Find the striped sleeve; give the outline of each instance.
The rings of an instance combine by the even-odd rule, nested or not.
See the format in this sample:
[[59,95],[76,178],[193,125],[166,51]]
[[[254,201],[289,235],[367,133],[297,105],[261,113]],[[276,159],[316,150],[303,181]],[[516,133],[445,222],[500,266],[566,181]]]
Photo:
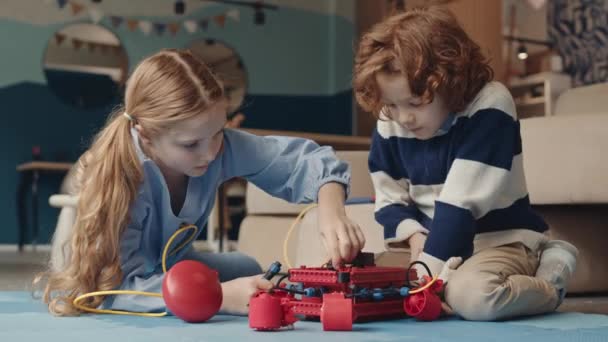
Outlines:
[[375,207],[375,220],[384,227],[385,242],[389,248],[392,243],[405,241],[416,232],[428,233],[427,229],[422,226],[419,220],[421,214],[418,208],[412,204],[409,192],[409,184],[406,171],[399,161],[395,138],[384,138],[375,130],[372,139],[369,160],[369,168],[376,196]]
[[439,273],[447,259],[453,256],[469,257],[473,252],[473,239],[477,232],[476,221],[493,211],[506,209],[517,204],[523,198],[528,198],[523,172],[521,139],[519,122],[511,115],[501,110],[490,108],[478,111],[469,118],[460,138],[455,154],[455,159],[449,171],[443,188],[436,202],[433,222],[420,260],[428,264],[434,274]]

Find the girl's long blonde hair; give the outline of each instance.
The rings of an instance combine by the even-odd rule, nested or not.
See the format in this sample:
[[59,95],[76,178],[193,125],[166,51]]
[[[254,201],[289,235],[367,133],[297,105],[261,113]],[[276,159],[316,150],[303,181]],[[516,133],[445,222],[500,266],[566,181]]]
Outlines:
[[[198,116],[211,105],[224,98],[223,88],[220,81],[204,63],[187,50],[172,50],[166,49],[144,59],[135,69],[127,82],[124,106],[111,113],[105,126],[96,136],[88,151],[80,158],[77,179],[79,197],[76,217],[70,238],[63,247],[67,256],[64,267],[57,269],[50,268],[40,279],[46,279],[43,296],[43,300],[49,305],[49,312],[58,315],[76,315],[81,312],[71,304],[77,296],[89,292],[115,289],[122,280],[120,261],[120,241],[122,233],[129,222],[129,212],[143,178],[143,172],[130,133],[133,124],[139,125],[148,136],[153,136],[182,120]],[[103,300],[102,295],[81,303],[91,307],[98,307]],[[129,120],[124,114],[128,113],[134,120]]]

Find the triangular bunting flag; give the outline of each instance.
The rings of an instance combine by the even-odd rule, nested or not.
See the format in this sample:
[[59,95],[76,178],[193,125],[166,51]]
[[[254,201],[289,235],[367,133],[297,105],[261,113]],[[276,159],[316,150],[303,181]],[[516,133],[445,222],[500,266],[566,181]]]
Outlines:
[[128,19],[127,21],[127,25],[130,31],[133,32],[136,30],[139,24],[138,20],[136,19]]
[[227,16],[235,21],[239,22],[240,20],[240,11],[237,9],[233,9],[227,12],[226,13]]
[[224,27],[226,19],[226,15],[224,14],[220,14],[222,15],[213,16],[214,20],[219,27],[222,28]]
[[139,28],[145,35],[149,35],[152,29],[152,23],[148,21],[139,21]]
[[197,25],[196,21],[192,20],[185,20],[183,24],[187,32],[192,34],[196,32],[197,28],[198,25]]
[[83,9],[84,11],[84,6],[83,6],[79,4],[74,2],[70,2],[71,10],[71,11],[73,15],[78,15]]
[[77,38],[72,38],[72,43],[75,49],[78,50],[79,50],[82,45],[83,45],[83,41]]
[[156,22],[152,24],[154,25],[153,26],[154,30],[157,34],[157,35],[161,36],[164,32],[166,28],[166,25],[163,23]]
[[61,9],[63,9],[67,3],[67,0],[57,0],[58,7]]
[[198,22],[199,27],[203,30],[207,30],[208,28],[208,19],[203,19]]
[[124,18],[116,16],[112,16],[110,17],[112,25],[114,28],[118,28],[122,23]]
[[89,11],[89,15],[93,23],[97,24],[98,23],[103,19],[104,14],[99,9],[95,8],[90,8]]
[[172,35],[175,36],[179,30],[180,26],[178,23],[175,23],[171,22],[173,23],[168,23],[167,26]]
[[63,34],[59,33],[55,33],[55,37],[56,39],[57,45],[59,45],[65,40],[66,36]]

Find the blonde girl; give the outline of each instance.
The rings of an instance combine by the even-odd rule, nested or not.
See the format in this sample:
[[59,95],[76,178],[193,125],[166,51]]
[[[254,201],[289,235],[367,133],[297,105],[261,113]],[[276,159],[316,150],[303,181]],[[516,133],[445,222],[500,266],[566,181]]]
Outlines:
[[[51,312],[58,315],[74,315],[80,312],[72,303],[77,296],[93,291],[118,289],[160,292],[163,275],[161,264],[162,249],[174,232],[185,223],[203,227],[209,216],[218,186],[224,181],[234,177],[243,177],[273,195],[292,202],[318,202],[320,233],[334,264],[352,259],[366,242],[360,228],[345,216],[344,201],[350,177],[349,165],[336,158],[331,147],[320,147],[310,140],[282,137],[261,137],[225,128],[227,109],[222,84],[209,68],[187,50],[163,50],[141,61],[128,80],[125,95],[124,107],[113,112],[80,161],[77,217],[65,243],[64,266],[49,269],[44,296]],[[207,254],[197,253],[188,245],[168,259],[168,266],[185,259],[199,260],[218,271],[224,296],[221,310],[228,313],[245,314],[250,296],[257,290],[270,288],[271,284],[260,276],[261,268],[252,258],[239,253]],[[128,295],[91,297],[86,306],[145,312],[160,312],[166,310],[162,298]]]

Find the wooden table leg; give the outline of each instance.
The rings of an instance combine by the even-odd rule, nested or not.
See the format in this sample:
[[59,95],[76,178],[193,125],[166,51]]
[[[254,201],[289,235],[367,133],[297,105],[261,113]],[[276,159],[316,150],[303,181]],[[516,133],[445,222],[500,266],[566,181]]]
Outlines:
[[25,244],[27,228],[27,210],[26,199],[28,190],[31,186],[32,180],[32,172],[20,172],[19,182],[16,195],[17,211],[18,238],[18,246],[19,252],[22,252]]
[[39,228],[38,205],[38,195],[39,191],[38,186],[39,177],[40,175],[38,170],[34,170],[32,178],[32,189],[31,193],[32,197],[32,224],[33,232],[32,241],[33,249],[36,250],[36,245],[38,241],[39,236]]

